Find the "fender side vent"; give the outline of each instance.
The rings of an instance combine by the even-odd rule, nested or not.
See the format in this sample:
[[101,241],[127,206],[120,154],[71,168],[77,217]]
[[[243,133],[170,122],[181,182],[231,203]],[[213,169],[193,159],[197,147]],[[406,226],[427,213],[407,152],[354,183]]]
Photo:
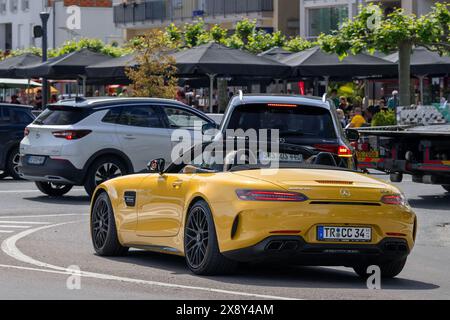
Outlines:
[[233,224],[231,230],[231,239],[234,239],[238,230],[240,218],[239,213],[235,218],[233,222]]

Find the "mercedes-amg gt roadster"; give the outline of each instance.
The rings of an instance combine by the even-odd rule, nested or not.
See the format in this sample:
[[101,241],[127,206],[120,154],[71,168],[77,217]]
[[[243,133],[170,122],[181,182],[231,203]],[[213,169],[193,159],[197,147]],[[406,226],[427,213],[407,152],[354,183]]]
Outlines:
[[279,162],[278,169],[261,163],[235,165],[235,155],[225,154],[223,164],[206,160],[201,164],[193,164],[199,161],[174,163],[166,168],[163,159],[153,160],[149,165],[149,173],[139,174],[116,178],[100,185],[93,195],[91,209],[91,233],[93,245],[99,256],[117,256],[126,254],[129,248],[134,248],[184,256],[191,271],[199,275],[213,275],[231,272],[239,263],[262,262],[320,266],[345,266],[353,268],[360,277],[367,277],[367,268],[372,265],[379,266],[382,277],[395,277],[401,272],[414,245],[417,227],[416,217],[402,193],[394,186],[361,173],[329,165],[326,153],[312,156],[303,162]]

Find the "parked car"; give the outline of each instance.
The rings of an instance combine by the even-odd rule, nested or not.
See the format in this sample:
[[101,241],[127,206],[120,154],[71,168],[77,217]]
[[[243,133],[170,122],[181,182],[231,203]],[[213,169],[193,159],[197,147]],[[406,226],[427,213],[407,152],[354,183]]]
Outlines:
[[176,143],[171,141],[172,132],[177,129],[194,130],[194,122],[198,122],[202,125],[215,122],[201,112],[176,101],[160,99],[140,98],[94,98],[90,99],[78,98],[51,105],[26,129],[26,135],[20,146],[21,159],[20,174],[24,179],[35,181],[37,186],[43,193],[53,196],[62,196],[71,190],[74,185],[82,185],[88,194],[92,194],[96,187],[104,181],[118,176],[145,171],[150,158],[164,158],[170,164],[172,147]]
[[20,179],[18,169],[20,154],[19,149],[20,141],[23,139],[25,127],[31,123],[35,118],[31,111],[33,109],[29,106],[6,104],[0,104],[0,179],[9,176],[15,179]]
[[359,138],[358,131],[351,129],[344,130],[339,121],[334,104],[329,101],[320,98],[288,95],[238,95],[231,100],[219,126],[213,126],[206,124],[202,131],[208,135],[209,130],[218,128],[223,137],[227,138],[227,130],[244,130],[253,129],[257,130],[264,129],[268,130],[279,129],[280,155],[269,155],[273,160],[273,156],[294,161],[298,160],[297,154],[306,148],[310,150],[311,155],[317,155],[321,153],[333,154],[334,160],[328,156],[319,158],[314,161],[331,162],[336,166],[355,169],[357,164],[355,149],[351,146],[351,142],[356,142]]

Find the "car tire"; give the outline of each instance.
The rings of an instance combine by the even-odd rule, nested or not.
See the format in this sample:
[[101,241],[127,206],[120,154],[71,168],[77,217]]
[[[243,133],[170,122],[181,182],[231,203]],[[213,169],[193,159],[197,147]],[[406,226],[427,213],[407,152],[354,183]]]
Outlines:
[[232,273],[237,268],[237,262],[228,259],[222,255],[219,249],[214,222],[211,211],[207,203],[204,200],[196,202],[190,209],[186,221],[184,236],[184,244],[185,256],[188,267],[194,274],[201,275],[216,275]]
[[448,192],[450,192],[450,185],[443,185],[442,187]]
[[123,256],[128,252],[129,248],[121,245],[118,238],[116,224],[111,202],[106,192],[102,192],[96,199],[93,206],[91,214],[91,237],[93,246],[96,253],[100,256]]
[[84,187],[88,195],[92,196],[97,186],[106,181],[114,178],[120,176],[127,174],[128,172],[126,165],[121,160],[116,157],[101,157],[95,161],[88,169],[85,182]]
[[60,197],[68,193],[73,187],[73,185],[68,185],[56,184],[48,182],[35,182],[36,185],[39,190],[43,193],[49,196],[56,197]]
[[[397,260],[382,264],[379,265],[381,273],[381,277],[384,278],[393,278],[400,274],[404,267],[406,263],[407,259],[403,258],[404,259]],[[359,265],[354,267],[354,270],[361,278],[366,279],[371,275],[367,273],[367,269],[369,265]]]
[[10,177],[11,176],[14,180],[21,180],[18,169],[20,158],[20,152],[18,147],[17,147],[10,151],[7,161],[7,166],[6,171]]

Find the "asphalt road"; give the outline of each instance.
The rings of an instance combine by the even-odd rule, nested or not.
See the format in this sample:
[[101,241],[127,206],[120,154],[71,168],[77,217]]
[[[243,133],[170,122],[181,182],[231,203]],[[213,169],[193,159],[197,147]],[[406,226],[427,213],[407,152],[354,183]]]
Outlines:
[[[416,184],[406,181],[398,185],[406,194],[410,203],[418,215],[419,227],[417,243],[404,270],[398,278],[381,282],[382,290],[370,290],[349,268],[301,267],[283,267],[253,266],[243,268],[232,276],[200,277],[192,275],[186,267],[182,258],[134,250],[125,258],[104,258],[94,255],[89,236],[88,221],[89,200],[81,188],[74,189],[68,196],[57,200],[44,196],[37,191],[32,183],[0,180],[0,299],[227,299],[260,299],[283,298],[306,299],[450,299],[450,278],[447,273],[450,262],[450,193],[445,193],[441,187]],[[81,271],[77,272],[73,266],[79,267]]]

